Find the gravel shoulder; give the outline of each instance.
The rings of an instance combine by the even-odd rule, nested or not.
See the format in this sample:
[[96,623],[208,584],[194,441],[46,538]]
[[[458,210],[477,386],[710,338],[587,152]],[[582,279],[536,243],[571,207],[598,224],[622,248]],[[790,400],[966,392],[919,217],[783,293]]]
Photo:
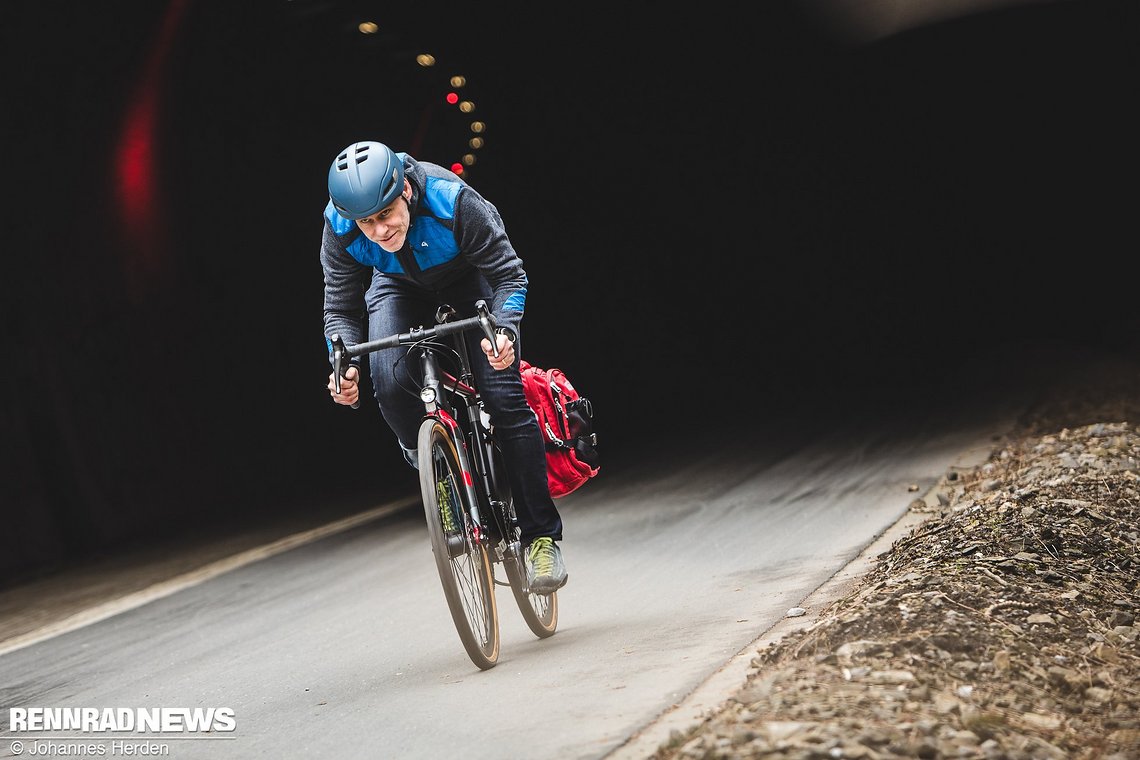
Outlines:
[[1071,374],[1057,378],[979,466],[947,471],[930,497],[913,501],[910,512],[917,524],[874,559],[871,569],[806,625],[757,649],[742,687],[686,730],[677,730],[651,754],[652,760],[715,758],[1140,758],[1140,475],[1140,363],[1119,359],[1073,368]]

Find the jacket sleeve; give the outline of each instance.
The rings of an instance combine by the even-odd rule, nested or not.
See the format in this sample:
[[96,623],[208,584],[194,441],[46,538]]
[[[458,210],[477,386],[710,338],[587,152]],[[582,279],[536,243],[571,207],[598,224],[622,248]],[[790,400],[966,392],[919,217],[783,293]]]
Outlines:
[[484,276],[493,289],[491,309],[499,325],[508,329],[517,337],[525,308],[528,282],[523,263],[510,242],[502,219],[496,207],[468,185],[460,194],[456,217],[457,224],[456,233],[460,248],[464,255]]
[[324,279],[324,309],[323,313],[326,347],[331,358],[332,349],[331,336],[338,333],[346,344],[360,343],[365,339],[365,291],[369,278],[369,268],[354,259],[334,233],[326,220],[324,224],[320,256]]

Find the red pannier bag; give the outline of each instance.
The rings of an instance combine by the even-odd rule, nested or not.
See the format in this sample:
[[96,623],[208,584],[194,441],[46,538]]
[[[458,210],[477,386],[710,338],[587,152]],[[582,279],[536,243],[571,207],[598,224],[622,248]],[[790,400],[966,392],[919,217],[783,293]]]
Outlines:
[[580,395],[563,371],[556,368],[542,369],[520,359],[520,371],[527,400],[535,414],[546,444],[548,485],[552,498],[559,498],[574,491],[599,472],[599,461],[596,434],[592,431],[593,419],[592,403],[585,397]]

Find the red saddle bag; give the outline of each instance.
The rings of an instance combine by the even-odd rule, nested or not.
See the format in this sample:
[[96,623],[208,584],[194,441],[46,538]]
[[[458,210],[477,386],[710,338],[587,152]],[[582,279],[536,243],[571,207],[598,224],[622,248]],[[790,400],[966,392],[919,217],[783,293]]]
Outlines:
[[552,497],[557,498],[573,492],[598,473],[600,469],[596,435],[593,430],[593,409],[589,399],[580,395],[564,372],[557,368],[543,369],[520,360],[520,371],[527,400],[535,414],[546,444],[548,486]]

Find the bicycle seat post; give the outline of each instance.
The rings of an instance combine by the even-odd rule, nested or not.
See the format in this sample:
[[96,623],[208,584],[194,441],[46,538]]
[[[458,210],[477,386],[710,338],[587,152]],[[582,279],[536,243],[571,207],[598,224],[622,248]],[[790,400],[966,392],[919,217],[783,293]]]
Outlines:
[[435,317],[435,322],[438,324],[443,324],[456,314],[456,310],[448,304],[445,303],[440,305],[437,309]]

